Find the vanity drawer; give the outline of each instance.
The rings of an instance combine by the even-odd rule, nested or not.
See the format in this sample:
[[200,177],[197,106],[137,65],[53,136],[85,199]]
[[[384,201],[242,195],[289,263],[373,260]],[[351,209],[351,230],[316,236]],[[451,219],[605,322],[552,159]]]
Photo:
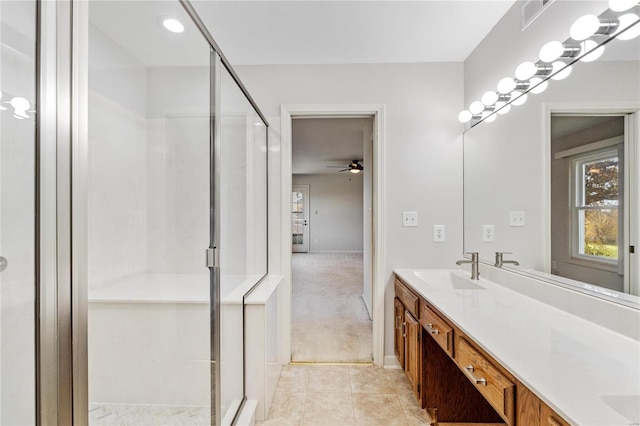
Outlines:
[[408,311],[417,319],[419,319],[419,298],[414,292],[409,289],[406,285],[396,278],[395,281],[395,290],[396,296],[403,304]]
[[425,330],[432,336],[441,348],[451,356],[453,357],[453,328],[435,312],[427,306],[427,304],[423,299],[421,305],[420,321]]
[[515,394],[516,388],[515,384],[501,373],[492,363],[492,362],[474,348],[463,338],[459,337],[456,343],[456,348],[455,357],[459,367],[485,398],[494,408],[509,424],[513,425],[515,418]]
[[541,405],[541,417],[540,426],[568,426],[570,425],[566,422],[549,407],[543,403]]

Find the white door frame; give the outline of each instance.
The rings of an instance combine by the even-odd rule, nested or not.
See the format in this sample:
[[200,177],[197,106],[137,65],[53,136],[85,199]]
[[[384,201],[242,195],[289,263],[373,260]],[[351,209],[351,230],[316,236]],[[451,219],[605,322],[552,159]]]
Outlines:
[[302,250],[295,251],[292,242],[292,251],[297,252],[308,253],[310,250],[310,223],[309,221],[310,217],[309,212],[310,202],[309,198],[310,190],[310,185],[300,184],[292,185],[292,192],[300,191],[304,193],[303,206],[304,223],[303,232],[303,243],[298,245],[304,247],[297,247]]
[[373,136],[372,217],[372,322],[372,341],[373,361],[375,365],[383,365],[384,359],[384,304],[385,300],[384,275],[384,224],[383,217],[384,195],[383,176],[384,166],[384,104],[304,104],[302,105],[281,105],[281,192],[282,196],[281,239],[281,251],[283,282],[284,287],[281,313],[283,317],[283,343],[282,350],[290,360],[291,347],[291,247],[289,243],[291,236],[291,217],[289,204],[292,185],[292,117],[319,117],[372,116],[374,120]]

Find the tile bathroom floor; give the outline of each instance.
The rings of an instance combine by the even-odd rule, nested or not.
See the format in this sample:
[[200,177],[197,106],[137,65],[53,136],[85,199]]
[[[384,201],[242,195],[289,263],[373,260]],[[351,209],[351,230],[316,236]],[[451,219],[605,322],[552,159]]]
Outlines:
[[358,425],[376,426],[405,425],[429,425],[428,418],[417,402],[402,369],[387,369],[375,366],[289,365],[283,368],[268,418],[263,422],[257,422],[257,426],[288,425],[328,425],[335,426]]

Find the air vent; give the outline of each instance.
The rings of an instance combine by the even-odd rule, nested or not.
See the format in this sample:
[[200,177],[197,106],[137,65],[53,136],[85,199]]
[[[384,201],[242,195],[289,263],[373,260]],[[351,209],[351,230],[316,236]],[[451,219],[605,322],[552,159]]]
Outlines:
[[522,8],[522,31],[541,14],[554,0],[529,0],[525,2]]

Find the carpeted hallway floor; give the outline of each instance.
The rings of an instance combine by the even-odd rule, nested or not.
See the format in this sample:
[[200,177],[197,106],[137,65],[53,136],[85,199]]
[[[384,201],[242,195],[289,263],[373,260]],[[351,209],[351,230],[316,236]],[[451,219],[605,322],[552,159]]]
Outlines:
[[363,255],[359,253],[292,253],[292,325],[291,356],[293,362],[372,362],[372,322],[369,317],[362,299],[363,287]]

